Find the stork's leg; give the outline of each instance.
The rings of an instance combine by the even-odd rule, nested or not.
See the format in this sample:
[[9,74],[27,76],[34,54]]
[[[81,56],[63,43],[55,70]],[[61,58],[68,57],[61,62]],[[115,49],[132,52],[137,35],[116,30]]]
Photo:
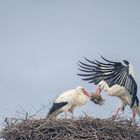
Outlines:
[[132,119],[130,120],[135,121],[136,113],[134,109],[132,107]]
[[[70,111],[72,116],[71,117],[72,121],[76,121],[77,120],[75,115],[74,117],[74,110],[73,110],[71,111]],[[76,124],[75,123],[75,125],[76,125]]]
[[118,114],[121,108],[119,108],[121,107],[117,108],[116,112],[115,112],[113,116],[115,119]]
[[72,117],[73,120],[74,118],[73,111],[71,111]]
[[63,112],[65,113],[65,120],[67,117],[67,112]]
[[74,119],[73,110],[74,112],[74,107],[72,106],[69,110],[69,111],[71,114],[71,118]]

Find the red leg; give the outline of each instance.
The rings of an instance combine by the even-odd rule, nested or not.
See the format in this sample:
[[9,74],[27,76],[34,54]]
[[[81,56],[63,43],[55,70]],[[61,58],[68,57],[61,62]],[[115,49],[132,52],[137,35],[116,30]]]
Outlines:
[[67,117],[67,112],[63,112],[65,113],[65,120]]
[[135,110],[132,108],[132,120],[135,120],[136,114]]
[[73,118],[74,120],[73,111],[71,111],[72,116],[72,120]]
[[114,115],[112,116],[116,117],[118,114],[121,108],[120,107],[118,108],[117,109]]

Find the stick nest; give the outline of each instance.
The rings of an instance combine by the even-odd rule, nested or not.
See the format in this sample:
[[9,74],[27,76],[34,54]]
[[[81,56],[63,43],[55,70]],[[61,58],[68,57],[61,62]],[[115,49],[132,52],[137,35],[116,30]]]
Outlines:
[[140,139],[140,128],[131,123],[127,120],[123,120],[121,119],[115,120],[111,118],[107,119],[93,119],[95,118],[84,116],[86,117],[82,117],[77,120],[65,119],[54,119],[56,120],[48,118],[32,119],[25,119],[21,120],[15,119],[8,120],[7,118],[5,121],[5,125],[3,129],[0,134],[0,137],[4,139],[5,140],[86,140],[136,140]]

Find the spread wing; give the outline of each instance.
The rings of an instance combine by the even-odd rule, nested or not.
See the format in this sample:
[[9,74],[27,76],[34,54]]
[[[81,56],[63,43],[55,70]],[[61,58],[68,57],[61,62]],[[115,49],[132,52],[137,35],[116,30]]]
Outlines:
[[119,62],[115,62],[108,60],[101,56],[104,62],[101,62],[96,60],[92,61],[86,58],[85,57],[86,63],[79,61],[78,66],[79,64],[79,70],[83,72],[83,73],[77,75],[84,77],[83,78],[82,80],[88,81],[89,83],[93,83],[96,85],[101,81],[103,80],[106,81],[109,86],[110,87],[116,84],[121,86],[125,87],[132,96],[132,99],[131,108],[136,100],[137,104],[137,106],[139,102],[137,96],[137,85],[135,80],[134,77],[132,69],[133,69],[132,67],[127,60],[123,60],[123,63]]

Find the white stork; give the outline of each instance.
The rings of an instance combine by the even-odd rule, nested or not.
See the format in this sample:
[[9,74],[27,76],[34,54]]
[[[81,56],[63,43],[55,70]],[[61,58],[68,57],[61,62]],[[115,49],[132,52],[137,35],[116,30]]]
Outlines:
[[[118,84],[111,86],[113,87],[109,87],[107,83],[105,81],[101,81],[98,85],[96,89],[96,93],[100,94],[102,90],[103,91],[104,91],[108,93],[108,95],[112,96],[116,96],[116,97],[120,98],[120,105],[117,109],[116,114],[115,112],[114,117],[116,117],[120,110],[124,111],[124,108],[128,105],[130,106],[131,104],[132,96],[133,95],[129,94],[128,90],[127,90],[122,86],[116,85]],[[136,115],[136,112],[140,117],[140,106],[137,106],[135,103],[131,109],[132,109],[132,115],[133,115],[132,119],[134,119]]]
[[84,63],[80,61],[78,62],[80,63],[79,66],[81,71],[85,73],[81,74],[77,74],[86,78],[82,79],[83,80],[89,81],[89,83],[93,83],[96,85],[98,85],[96,91],[96,93],[100,93],[101,91],[105,91],[109,94],[107,95],[119,97],[121,101],[121,103],[115,114],[115,116],[117,115],[121,108],[122,112],[126,106],[129,105],[132,110],[133,115],[133,119],[135,118],[136,114],[137,113],[140,117],[140,111],[139,100],[137,96],[137,86],[136,82],[134,78],[134,69],[132,65],[126,60],[123,60],[123,62],[113,62],[108,60],[101,56],[102,58],[106,63],[100,62],[96,60],[95,61],[91,61],[85,58],[88,63]]
[[78,87],[75,89],[73,89],[66,91],[57,97],[55,101],[54,101],[52,106],[50,110],[49,111],[48,116],[56,117],[58,115],[63,112],[65,113],[65,118],[67,118],[67,112],[71,112],[72,116],[73,119],[73,112],[75,107],[79,107],[85,105],[88,100],[89,99],[91,98],[90,94],[82,87],[78,86],[80,87]]

